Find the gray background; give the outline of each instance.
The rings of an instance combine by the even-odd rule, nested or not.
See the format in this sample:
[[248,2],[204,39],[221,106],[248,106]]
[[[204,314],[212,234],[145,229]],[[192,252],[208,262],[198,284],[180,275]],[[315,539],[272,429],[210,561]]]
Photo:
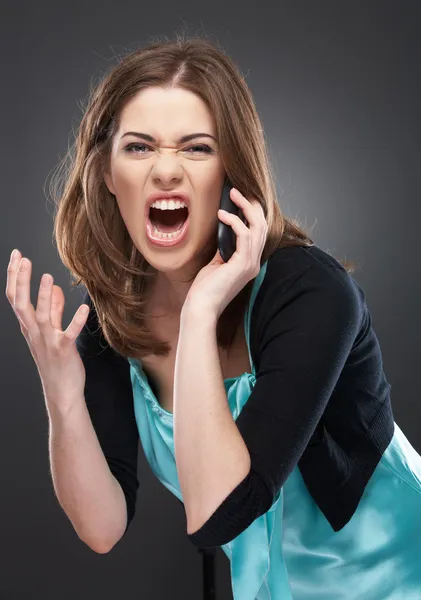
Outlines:
[[[0,15],[1,85],[1,252],[4,290],[10,251],[16,246],[33,261],[32,300],[35,305],[41,274],[49,271],[66,294],[65,328],[82,300],[79,290],[70,291],[69,278],[52,243],[52,204],[46,199],[46,184],[54,167],[66,151],[71,130],[80,117],[80,102],[86,98],[91,81],[116,62],[115,55],[149,42],[151,37],[186,30],[190,35],[205,33],[219,40],[245,74],[263,121],[276,171],[280,202],[287,215],[300,217],[312,230],[314,241],[324,249],[356,261],[360,266],[353,276],[364,289],[382,350],[386,374],[391,385],[395,419],[416,449],[421,452],[421,398],[417,380],[421,344],[419,244],[421,139],[420,134],[420,43],[421,10],[419,1],[250,2],[247,9],[243,3],[135,2],[83,1],[70,2],[2,2]],[[1,511],[0,600],[41,598],[45,600],[110,600],[118,597],[199,599],[201,595],[201,556],[187,540],[184,509],[150,472],[140,446],[137,512],[126,538],[107,555],[97,555],[79,540],[54,496],[48,465],[48,425],[38,372],[5,294],[1,296],[1,359],[3,379],[1,433]],[[217,549],[217,600],[232,599],[228,559]]]

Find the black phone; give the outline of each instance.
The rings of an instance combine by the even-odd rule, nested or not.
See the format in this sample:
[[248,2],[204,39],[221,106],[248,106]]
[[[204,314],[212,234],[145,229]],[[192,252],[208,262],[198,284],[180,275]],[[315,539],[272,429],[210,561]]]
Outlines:
[[[232,227],[219,220],[218,227],[218,248],[222,258],[226,263],[230,259],[236,249],[236,235]],[[228,178],[226,176],[221,195],[220,208],[236,215],[248,226],[248,223],[242,211],[231,199],[229,194],[232,187],[234,187]]]

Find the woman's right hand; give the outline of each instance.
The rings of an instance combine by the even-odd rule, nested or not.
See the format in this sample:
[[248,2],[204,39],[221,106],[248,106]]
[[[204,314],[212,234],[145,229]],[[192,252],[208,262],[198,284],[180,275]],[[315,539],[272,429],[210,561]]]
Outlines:
[[[86,375],[84,366],[76,347],[75,341],[86,322],[90,308],[85,304],[80,305],[66,330],[62,331],[62,319],[65,301],[63,292],[59,286],[53,284],[53,276],[46,274],[51,283],[45,287],[42,282],[39,288],[37,307],[35,311],[31,302],[30,287],[32,264],[28,259],[23,259],[18,251],[17,258],[9,263],[7,270],[7,278],[6,295],[18,319],[22,333],[26,340],[39,372],[47,404],[52,403],[55,407],[65,410],[69,409],[75,395],[84,393]],[[26,270],[21,270],[22,261],[27,261],[28,266]],[[85,313],[84,308],[88,309]]]

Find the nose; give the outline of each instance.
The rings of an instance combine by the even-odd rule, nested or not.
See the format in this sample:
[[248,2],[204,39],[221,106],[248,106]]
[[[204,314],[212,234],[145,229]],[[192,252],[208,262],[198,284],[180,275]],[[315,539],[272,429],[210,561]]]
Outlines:
[[159,182],[167,184],[180,181],[183,176],[183,172],[180,159],[176,152],[171,152],[167,153],[158,153],[158,156],[155,160],[152,172],[152,177],[155,182]]

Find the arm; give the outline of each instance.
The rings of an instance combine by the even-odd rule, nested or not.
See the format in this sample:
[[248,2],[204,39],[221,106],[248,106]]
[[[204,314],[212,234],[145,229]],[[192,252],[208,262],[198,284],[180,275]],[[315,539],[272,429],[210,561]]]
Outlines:
[[50,414],[50,442],[51,466],[54,484],[59,501],[71,520],[79,536],[97,552],[108,551],[126,533],[135,512],[135,502],[138,485],[137,468],[138,433],[134,415],[133,400],[128,363],[111,349],[100,335],[97,317],[90,298],[87,293],[82,301],[92,308],[86,324],[75,343],[86,370],[84,398],[75,399],[75,410],[65,418],[57,414]]
[[49,423],[50,427],[49,446],[51,472],[54,487],[59,503],[67,515],[80,539],[86,543],[91,549],[99,553],[107,552],[123,534],[126,526],[126,503],[121,487],[110,471],[94,430],[89,416],[84,397],[72,398],[73,409],[65,414],[49,411]]
[[246,446],[233,419],[227,402],[216,339],[216,322],[206,315],[189,312],[181,319],[175,366],[174,387],[174,439],[177,470],[187,518],[188,535],[201,527],[232,489],[238,485],[246,476],[250,468],[250,457]]
[[[218,378],[212,387],[205,371],[218,372],[215,363],[205,366],[200,362],[204,372],[199,373],[196,364],[197,358],[191,347],[190,361],[195,364],[195,379],[206,381],[199,391],[195,388],[196,397],[191,396],[190,385],[184,387],[184,396],[177,401],[189,404],[190,429],[185,426],[183,445],[190,443],[190,455],[184,454],[184,472],[193,471],[199,456],[217,466],[230,460],[232,489],[227,490],[229,482],[225,475],[230,467],[218,472],[196,471],[196,480],[191,479],[191,488],[199,488],[204,498],[206,489],[212,500],[206,501],[205,508],[195,507],[200,529],[189,535],[190,541],[201,547],[219,546],[233,540],[257,518],[268,510],[279,495],[281,487],[298,462],[321,418],[353,345],[361,324],[361,306],[360,299],[349,275],[337,269],[316,266],[307,267],[292,278],[275,280],[265,284],[264,296],[254,325],[256,332],[255,343],[258,349],[256,364],[256,383],[235,424],[249,454],[251,463],[249,472],[245,474],[243,447],[237,443],[227,455],[226,444],[220,441],[227,430],[230,416],[213,422],[212,397],[219,389]],[[202,453],[202,440],[193,430],[200,426],[202,432],[212,431],[213,443],[206,444],[207,456]],[[200,407],[204,403],[209,411],[201,411]]]

